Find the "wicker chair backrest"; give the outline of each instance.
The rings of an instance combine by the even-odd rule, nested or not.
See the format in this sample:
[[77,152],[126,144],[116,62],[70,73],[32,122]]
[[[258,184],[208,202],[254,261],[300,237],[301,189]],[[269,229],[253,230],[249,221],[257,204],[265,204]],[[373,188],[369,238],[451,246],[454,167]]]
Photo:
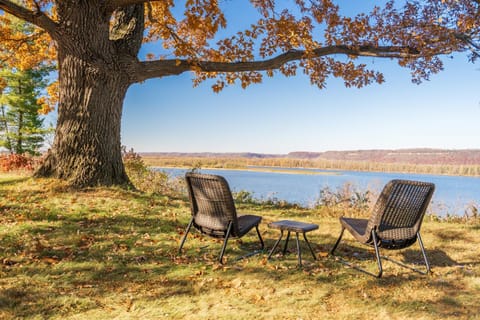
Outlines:
[[374,228],[379,232],[383,232],[396,229],[403,230],[398,237],[400,238],[407,234],[411,237],[415,236],[419,230],[425,213],[434,191],[435,187],[432,183],[404,180],[392,180],[385,186],[378,199],[374,207],[367,230],[368,232]]
[[191,205],[191,209],[194,220],[194,226],[202,232],[212,236],[223,237],[227,230],[229,223],[232,222],[232,235],[235,236],[238,234],[238,228],[237,215],[232,195],[228,183],[223,177],[215,175],[192,173],[187,173],[185,177]]

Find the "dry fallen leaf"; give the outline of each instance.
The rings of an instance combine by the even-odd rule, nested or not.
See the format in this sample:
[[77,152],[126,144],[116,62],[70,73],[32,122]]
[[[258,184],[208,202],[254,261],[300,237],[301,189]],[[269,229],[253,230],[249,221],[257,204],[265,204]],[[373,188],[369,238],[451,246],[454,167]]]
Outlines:
[[40,259],[42,262],[50,264],[55,264],[59,262],[58,258],[52,257],[44,257]]
[[328,256],[330,254],[327,252],[321,252],[317,254],[319,255],[317,256],[324,258]]
[[256,304],[265,302],[265,297],[261,295],[257,294],[253,297],[253,302]]
[[237,278],[233,280],[232,281],[232,286],[235,288],[239,288],[246,284],[245,283],[242,279],[238,278]]

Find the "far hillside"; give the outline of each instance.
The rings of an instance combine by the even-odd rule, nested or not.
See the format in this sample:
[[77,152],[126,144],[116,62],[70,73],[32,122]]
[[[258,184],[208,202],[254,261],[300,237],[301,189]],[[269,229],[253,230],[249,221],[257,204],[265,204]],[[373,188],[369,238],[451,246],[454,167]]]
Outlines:
[[356,161],[362,161],[386,163],[432,164],[468,165],[476,165],[480,164],[480,149],[453,150],[433,149],[401,149],[399,150],[367,150],[345,151],[307,152],[292,152],[288,154],[288,158],[311,159],[339,160]]

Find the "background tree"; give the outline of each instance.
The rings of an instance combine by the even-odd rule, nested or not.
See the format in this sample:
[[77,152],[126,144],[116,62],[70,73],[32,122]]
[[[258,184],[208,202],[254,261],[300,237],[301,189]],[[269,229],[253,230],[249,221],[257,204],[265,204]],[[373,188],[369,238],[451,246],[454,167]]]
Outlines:
[[38,155],[40,147],[42,147],[45,135],[49,130],[43,127],[43,120],[40,115],[50,112],[50,106],[46,103],[46,99],[43,93],[48,84],[46,78],[50,71],[50,68],[44,67],[24,71],[5,68],[0,71],[0,76],[3,80],[4,86],[3,91],[0,96],[0,145],[8,149],[11,153],[22,154]]
[[[323,88],[329,76],[343,78],[346,86],[362,87],[373,82],[383,83],[383,75],[355,59],[361,56],[395,59],[400,65],[411,69],[413,81],[418,82],[441,70],[442,64],[439,55],[471,50],[470,59],[477,59],[479,50],[479,0],[429,0],[421,1],[381,2],[382,6],[353,17],[342,16],[338,6],[331,0],[294,0],[290,1],[250,0],[258,13],[246,30],[233,30],[231,36],[219,37],[227,32],[227,18],[223,9],[232,2],[213,0],[157,1],[137,0],[69,1],[27,0],[19,4],[8,0],[0,0],[0,10],[4,11],[0,21],[0,53],[5,61],[23,62],[17,57],[25,53],[25,43],[34,41],[37,47],[56,48],[59,74],[59,96],[58,119],[53,147],[37,174],[67,179],[77,186],[120,184],[128,182],[121,159],[120,122],[124,97],[129,86],[152,78],[178,75],[185,72],[194,72],[194,85],[208,79],[216,79],[212,89],[219,92],[224,86],[240,82],[242,87],[261,82],[263,77],[280,73],[286,76],[294,76],[299,69],[310,77],[311,83]],[[35,32],[21,36],[8,26],[11,15],[36,25]],[[141,45],[146,42],[156,42],[163,47],[163,55],[151,53],[143,62],[138,55]],[[12,48],[16,48],[14,57],[7,57]]]

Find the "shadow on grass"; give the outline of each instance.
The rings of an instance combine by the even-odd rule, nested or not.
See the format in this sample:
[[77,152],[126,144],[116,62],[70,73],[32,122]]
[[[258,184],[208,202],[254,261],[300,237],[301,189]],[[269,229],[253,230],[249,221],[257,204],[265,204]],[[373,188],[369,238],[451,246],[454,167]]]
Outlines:
[[[18,282],[5,284],[5,279],[1,282],[0,297],[0,316],[4,312],[7,318],[33,318],[37,317],[46,318],[62,315],[66,316],[100,308],[107,310],[111,301],[113,306],[119,302],[114,299],[127,300],[133,294],[136,300],[146,295],[166,296],[184,294],[191,294],[192,290],[187,279],[171,278],[167,280],[163,277],[171,267],[170,266],[152,267],[148,269],[148,275],[145,271],[145,265],[139,265],[135,266],[118,264],[87,266],[70,262],[68,266],[60,269],[59,265],[49,267],[37,264],[19,269],[16,275],[14,269],[7,273],[9,277],[19,276],[23,277],[27,275],[35,279],[42,277],[54,279],[54,286],[45,284],[37,280],[25,280]],[[150,293],[141,288],[151,288]]]
[[5,178],[1,180],[0,181],[0,186],[5,186],[12,185],[26,181],[31,178],[27,176],[24,177],[19,177]]
[[[405,268],[416,272],[420,274],[425,274],[425,262],[421,250],[412,247],[399,250],[387,250],[380,248],[380,253],[382,262],[386,260]],[[354,247],[346,245],[336,250],[341,253],[335,255],[339,261],[349,267],[365,273],[374,277],[378,271],[371,272],[361,268],[356,265],[354,261],[358,261],[359,263],[371,261],[372,266],[376,266],[376,257],[373,248],[366,247]],[[427,248],[426,253],[431,268],[437,267],[456,266],[460,264],[451,258],[447,253],[442,250],[428,250]],[[391,255],[401,255],[404,259],[398,260],[391,257]],[[386,271],[384,267],[384,272]]]
[[[130,289],[139,298],[153,293],[144,291],[149,287],[157,295],[188,294],[192,292],[187,280],[176,276],[165,277],[179,267],[172,258],[177,245],[177,241],[164,234],[174,234],[177,226],[175,221],[153,217],[140,217],[119,216],[92,220],[86,219],[74,219],[59,221],[52,227],[34,226],[24,229],[18,239],[13,235],[4,236],[4,240],[10,242],[12,246],[2,242],[0,257],[0,318],[20,318],[41,317],[48,318],[61,315],[69,315],[84,312],[101,307],[102,301],[130,295]],[[151,287],[158,282],[158,287]],[[162,235],[155,234],[156,230]]]

